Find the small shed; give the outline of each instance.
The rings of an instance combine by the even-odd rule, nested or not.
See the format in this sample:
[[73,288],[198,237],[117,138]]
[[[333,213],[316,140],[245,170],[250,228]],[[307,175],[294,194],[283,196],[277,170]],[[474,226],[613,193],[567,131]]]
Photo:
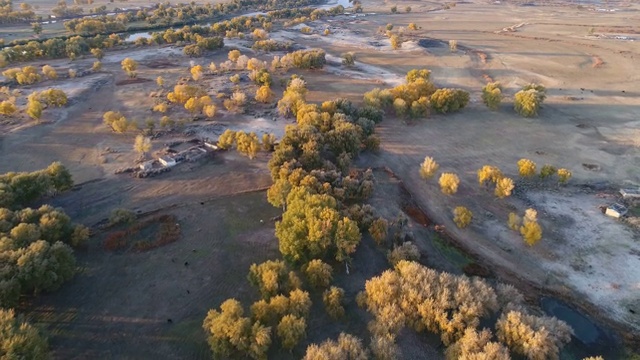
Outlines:
[[620,189],[620,193],[624,199],[640,199],[640,188],[622,188],[624,189]]
[[166,167],[172,167],[176,165],[177,164],[174,158],[169,156],[163,156],[158,159],[160,163]]
[[605,213],[607,215],[615,218],[619,218],[623,216],[627,213],[627,209],[624,205],[617,203],[616,203],[607,207]]
[[145,171],[151,170],[153,167],[153,160],[148,161],[144,162],[139,165],[140,169],[140,170]]

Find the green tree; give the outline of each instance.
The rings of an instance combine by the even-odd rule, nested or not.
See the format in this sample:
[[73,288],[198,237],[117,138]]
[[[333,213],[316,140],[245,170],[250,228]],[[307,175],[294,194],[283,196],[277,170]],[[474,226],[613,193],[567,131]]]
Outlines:
[[343,306],[344,290],[338,287],[332,286],[332,287],[323,292],[323,302],[325,306],[326,311],[332,318],[337,319],[344,317],[345,313],[345,310]]
[[342,360],[346,359],[361,360],[369,359],[369,351],[362,345],[362,341],[358,338],[352,335],[344,333],[341,333],[336,341],[334,340],[328,340],[319,345],[313,344],[308,346],[303,360]]
[[248,278],[249,282],[259,290],[263,298],[267,299],[279,293],[281,293],[294,290],[299,287],[299,281],[295,280],[295,274],[290,271],[284,262],[279,260],[275,261],[268,260],[260,264],[252,264],[249,271]]
[[[335,246],[337,236],[336,235],[338,224],[341,220],[338,212],[336,200],[331,196],[324,194],[311,194],[304,187],[294,187],[290,192],[287,198],[287,209],[284,213],[281,221],[276,223],[276,236],[279,240],[279,248],[285,258],[295,262],[324,256],[328,250]],[[350,244],[348,238],[351,222],[342,221],[342,239],[347,251]]]
[[548,164],[546,164],[541,168],[540,173],[540,178],[543,179],[553,176],[555,174],[556,174],[557,169],[553,166]]
[[24,292],[29,292],[38,293],[43,290],[49,292],[56,290],[65,282],[72,278],[75,272],[75,260],[71,248],[61,242],[51,244],[43,240],[40,240],[32,243],[27,247],[19,250],[16,264],[19,268],[18,277]]
[[332,279],[332,274],[333,270],[331,266],[319,259],[313,259],[302,267],[302,270],[310,284],[315,287],[328,287]]
[[357,223],[346,217],[338,222],[335,235],[335,241],[337,249],[336,256],[336,261],[344,261],[348,260],[350,255],[354,252],[361,239],[361,235],[358,228]]
[[39,35],[42,33],[43,29],[42,25],[38,22],[33,22],[35,23],[31,23],[32,29],[35,35]]
[[498,339],[509,347],[513,352],[524,356],[529,359],[544,359],[555,360],[559,359],[559,354],[562,347],[571,340],[572,330],[567,324],[555,318],[549,317],[541,317],[525,314],[519,311],[509,311],[508,313],[504,313],[498,320],[496,324]]
[[368,230],[370,234],[374,240],[378,245],[383,245],[386,241],[388,233],[388,221],[383,218],[378,218],[372,222]]
[[20,317],[16,317],[15,313],[13,309],[0,309],[0,338],[3,340],[0,343],[0,351],[3,359],[22,359],[43,360],[49,358],[47,340],[36,328],[26,322]]
[[306,322],[304,318],[300,318],[293,315],[285,315],[277,326],[277,334],[283,348],[291,351],[306,335]]
[[393,250],[389,251],[387,255],[387,258],[390,264],[394,266],[401,261],[416,261],[420,259],[420,252],[417,246],[411,242],[405,242],[400,245],[394,246]]
[[271,344],[271,328],[263,326],[259,321],[252,324],[249,318],[243,317],[244,311],[241,304],[236,299],[228,299],[220,305],[220,311],[211,309],[208,313],[203,323],[203,327],[207,335],[209,346],[216,357],[222,357],[226,358],[237,352],[245,355],[253,359],[257,359],[262,360],[267,358],[267,351]]
[[460,340],[453,344],[445,351],[446,360],[473,359],[511,360],[508,348],[499,343],[491,341],[492,335],[488,328],[479,332],[473,328],[467,328]]

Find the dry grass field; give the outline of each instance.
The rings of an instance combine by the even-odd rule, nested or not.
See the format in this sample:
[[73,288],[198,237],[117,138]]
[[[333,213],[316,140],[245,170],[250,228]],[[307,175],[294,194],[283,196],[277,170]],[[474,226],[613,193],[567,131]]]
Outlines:
[[[603,215],[598,207],[615,201],[620,186],[640,186],[640,71],[640,7],[627,1],[611,3],[612,12],[595,11],[565,3],[531,6],[485,1],[461,2],[446,11],[441,2],[385,1],[364,2],[365,16],[345,15],[307,23],[315,32],[306,36],[294,27],[272,33],[271,38],[293,40],[299,47],[321,47],[328,53],[325,69],[274,74],[276,97],[283,95],[280,80],[298,72],[308,83],[307,101],[320,102],[342,96],[361,104],[362,94],[376,87],[387,88],[402,83],[407,70],[427,67],[436,86],[461,88],[471,93],[470,105],[459,113],[406,122],[389,114],[376,130],[382,139],[380,152],[361,156],[355,166],[375,169],[376,189],[370,202],[382,216],[392,219],[403,212],[411,218],[410,230],[423,255],[421,262],[438,269],[460,274],[472,264],[491,277],[523,288],[532,302],[544,295],[564,300],[601,325],[627,334],[629,342],[640,340],[640,247],[637,228]],[[190,64],[222,63],[231,47],[269,62],[273,54],[253,53],[248,41],[229,40],[224,50],[193,60],[183,55],[181,47],[135,47],[106,53],[101,72],[71,80],[63,79],[22,87],[23,93],[54,87],[67,91],[70,106],[46,111],[40,126],[23,121],[0,125],[0,172],[36,170],[59,160],[72,171],[77,188],[52,200],[76,221],[92,227],[96,233],[87,249],[77,254],[82,272],[57,293],[42,296],[26,307],[28,318],[49,330],[54,359],[112,358],[198,359],[211,357],[201,325],[207,310],[234,296],[247,305],[259,296],[246,280],[249,265],[280,256],[272,219],[282,212],[268,204],[264,190],[271,184],[266,152],[251,160],[234,152],[218,152],[198,164],[185,164],[155,178],[137,179],[113,171],[135,163],[134,134],[115,134],[103,124],[102,115],[112,109],[142,123],[148,118],[160,119],[151,109],[158,75],[171,85],[188,76]],[[355,255],[353,271],[348,276],[341,268],[334,281],[348,292],[347,319],[338,325],[324,318],[318,294],[312,294],[314,303],[306,343],[319,342],[344,330],[366,338],[367,312],[357,308],[353,299],[366,280],[387,268],[386,258],[367,237]],[[175,215],[182,230],[178,242],[144,252],[109,252],[102,246],[108,231],[99,227],[115,208],[131,209],[144,218],[154,214]],[[170,140],[184,140],[196,135],[216,137],[226,128],[283,135],[284,127],[295,120],[281,117],[268,105],[254,105],[244,115],[221,111],[213,121],[187,122],[183,131],[153,140],[156,151]],[[518,180],[514,196],[497,201],[490,190],[479,188],[475,171],[487,164],[498,166],[506,175],[517,179],[517,161],[522,158],[569,169],[574,176],[565,187],[550,181]],[[532,81],[547,87],[547,98],[538,117],[527,119],[516,115],[512,106],[514,92]],[[544,236],[540,243],[530,248],[506,224],[509,212],[522,212],[529,207],[537,209]],[[444,196],[435,180],[423,181],[417,170],[426,155],[436,158],[443,170],[457,173],[462,181],[457,195]],[[437,339],[404,331],[398,341],[406,359],[441,359]],[[506,98],[498,111],[487,110],[480,99],[481,89],[489,80],[502,82]],[[387,24],[403,28],[413,21],[420,29],[404,31],[402,49],[394,50],[379,29]],[[227,75],[206,75],[202,81],[211,96],[232,89]],[[87,71],[95,59],[40,61],[32,65],[50,64],[62,72],[70,68]],[[471,227],[460,231],[452,221],[452,209],[463,204],[475,214]],[[140,62],[137,83],[121,84],[126,77],[119,64],[126,56]],[[298,346],[292,354],[272,350],[270,358],[301,358],[306,346]],[[356,65],[350,69],[340,65],[341,53],[355,51]],[[423,224],[410,209],[422,209],[429,222]],[[439,235],[433,225],[444,226],[451,238]],[[458,40],[458,51],[449,51],[448,40]],[[618,352],[586,343],[600,351],[619,356]],[[187,119],[186,111],[176,110],[170,116]],[[398,5],[399,14],[389,14],[391,5]],[[623,34],[637,41],[615,39]],[[319,35],[327,27],[332,35]]]

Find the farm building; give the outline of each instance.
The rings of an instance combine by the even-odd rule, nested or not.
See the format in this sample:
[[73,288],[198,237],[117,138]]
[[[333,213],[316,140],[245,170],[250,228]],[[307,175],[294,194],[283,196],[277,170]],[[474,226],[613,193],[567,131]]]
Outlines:
[[640,188],[624,188],[620,190],[620,194],[622,195],[624,199],[640,199]]
[[158,159],[158,160],[160,163],[166,167],[172,167],[176,165],[177,164],[174,158],[169,156],[163,156]]
[[627,213],[627,209],[624,205],[617,203],[616,203],[607,207],[605,214],[612,217],[617,218],[619,218],[623,216]]
[[145,162],[144,162],[139,165],[140,169],[140,170],[145,171],[151,170],[153,167],[154,160],[150,160]]

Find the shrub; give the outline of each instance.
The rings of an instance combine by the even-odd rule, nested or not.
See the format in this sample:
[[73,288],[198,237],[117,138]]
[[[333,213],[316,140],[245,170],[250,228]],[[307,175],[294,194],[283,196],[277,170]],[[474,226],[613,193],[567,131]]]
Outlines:
[[522,221],[522,219],[516,213],[510,212],[508,218],[508,224],[509,228],[515,231],[518,231],[521,225]]
[[564,184],[565,183],[571,178],[572,174],[570,171],[564,168],[560,168],[557,172],[559,178],[559,182]]
[[491,182],[496,183],[503,178],[502,172],[497,167],[489,165],[485,165],[480,169],[479,169],[477,173],[480,186],[487,184],[487,182]]
[[527,245],[532,246],[536,244],[542,237],[542,230],[540,226],[537,221],[537,212],[533,209],[527,209],[521,226],[520,227],[520,232],[523,238]]
[[395,50],[400,49],[402,45],[402,41],[400,37],[398,35],[394,34],[389,37],[391,46],[393,50]]
[[546,90],[543,86],[535,84],[529,84],[520,91],[515,94],[514,101],[514,108],[517,113],[525,117],[530,117],[537,116],[538,111],[546,97]]
[[420,168],[420,176],[424,179],[429,179],[433,177],[439,168],[439,165],[432,157],[426,156]]
[[130,58],[124,58],[121,63],[122,69],[126,72],[129,77],[134,78],[136,77],[136,72],[138,65],[138,63],[134,60]]
[[519,174],[522,177],[530,177],[535,175],[536,173],[536,164],[532,161],[528,159],[522,158],[524,159],[521,159],[517,162]]
[[262,103],[269,103],[273,101],[275,95],[274,93],[268,85],[264,85],[259,88],[256,92],[255,100]]
[[442,193],[448,195],[452,195],[456,193],[458,189],[458,186],[460,181],[457,175],[453,173],[443,173],[439,180],[439,184],[441,188]]
[[220,136],[217,143],[217,146],[222,149],[225,150],[229,149],[235,144],[236,134],[235,132],[229,129],[226,129]]
[[57,79],[58,76],[56,70],[52,67],[50,65],[46,65],[42,67],[42,71],[45,76],[50,79]]
[[401,261],[405,260],[410,261],[414,261],[419,260],[420,256],[420,252],[417,246],[410,242],[405,242],[399,246],[394,246],[393,250],[388,252],[387,258],[390,264],[394,266]]
[[449,40],[449,47],[451,52],[456,52],[457,50],[457,40]]
[[513,180],[509,178],[505,177],[504,177],[499,180],[496,183],[495,196],[502,199],[511,195],[511,193],[515,186]]
[[572,330],[567,324],[555,318],[549,317],[540,317],[524,314],[518,311],[510,311],[499,318],[496,324],[498,339],[505,344],[514,352],[530,359],[548,359],[555,360],[559,359],[560,348],[571,340]]
[[546,164],[541,168],[540,173],[540,178],[544,179],[552,176],[556,173],[557,169],[553,166],[548,164]]
[[128,224],[133,223],[136,219],[136,214],[132,211],[127,209],[119,208],[120,209],[115,209],[111,211],[109,218],[109,225]]
[[493,110],[497,110],[499,107],[503,97],[501,84],[498,82],[492,82],[484,86],[482,90],[482,101],[489,109]]
[[431,96],[430,100],[431,102],[431,108],[440,113],[446,114],[447,113],[455,112],[465,107],[469,101],[469,93],[459,89],[449,89],[445,88],[436,90]]
[[459,206],[454,209],[454,221],[458,228],[465,228],[471,223],[472,217],[472,212],[468,209],[467,208],[462,206]]
[[342,64],[347,66],[351,66],[355,64],[356,56],[354,52],[348,52],[346,53],[345,53],[341,56],[343,57]]

